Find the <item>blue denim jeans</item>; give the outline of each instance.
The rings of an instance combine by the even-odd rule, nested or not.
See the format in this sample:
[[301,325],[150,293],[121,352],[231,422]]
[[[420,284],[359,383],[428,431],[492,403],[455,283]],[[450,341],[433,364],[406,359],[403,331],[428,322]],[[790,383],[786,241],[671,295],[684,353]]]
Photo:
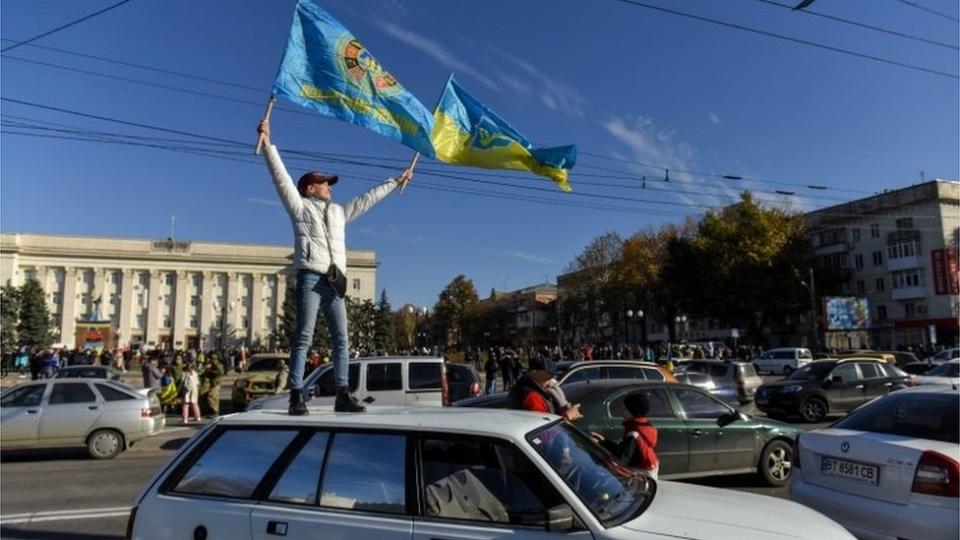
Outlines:
[[349,348],[347,326],[347,316],[345,300],[337,296],[328,283],[324,275],[307,270],[300,270],[297,275],[296,292],[297,313],[296,318],[296,330],[291,342],[290,367],[288,382],[288,389],[302,389],[304,368],[307,354],[311,346],[318,312],[322,308],[324,318],[332,343],[332,361],[334,365],[335,383],[337,387],[348,386],[348,354]]

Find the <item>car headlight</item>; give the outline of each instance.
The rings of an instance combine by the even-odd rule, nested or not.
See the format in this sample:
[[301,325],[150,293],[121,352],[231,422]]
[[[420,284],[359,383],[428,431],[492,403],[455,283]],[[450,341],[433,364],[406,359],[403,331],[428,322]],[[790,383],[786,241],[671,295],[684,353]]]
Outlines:
[[802,389],[802,385],[798,385],[794,384],[796,385],[788,385],[784,387],[783,386],[782,392],[785,393],[796,393],[801,391]]

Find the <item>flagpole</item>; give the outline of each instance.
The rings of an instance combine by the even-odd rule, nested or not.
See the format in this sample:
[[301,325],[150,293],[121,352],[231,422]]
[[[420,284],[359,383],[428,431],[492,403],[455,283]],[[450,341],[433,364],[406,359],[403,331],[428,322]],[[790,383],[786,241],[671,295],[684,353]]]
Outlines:
[[[275,95],[271,94],[267,104],[265,113],[263,117],[262,122],[268,122],[270,118],[275,101]],[[265,137],[263,133],[259,133],[258,140],[255,149],[255,154],[258,155],[260,154],[262,147],[265,141]]]
[[[418,161],[420,156],[420,152],[416,152],[413,156],[406,170],[412,171],[415,167]],[[405,182],[400,188],[400,193],[403,192],[407,184]]]

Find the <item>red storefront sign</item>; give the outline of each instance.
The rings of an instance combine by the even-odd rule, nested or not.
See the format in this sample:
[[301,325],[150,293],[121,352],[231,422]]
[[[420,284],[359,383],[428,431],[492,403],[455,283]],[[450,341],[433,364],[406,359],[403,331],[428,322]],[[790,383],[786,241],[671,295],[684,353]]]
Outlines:
[[951,294],[955,295],[960,293],[960,278],[958,274],[960,267],[958,263],[956,251],[949,249],[931,250],[932,264],[932,271],[935,294],[940,295]]

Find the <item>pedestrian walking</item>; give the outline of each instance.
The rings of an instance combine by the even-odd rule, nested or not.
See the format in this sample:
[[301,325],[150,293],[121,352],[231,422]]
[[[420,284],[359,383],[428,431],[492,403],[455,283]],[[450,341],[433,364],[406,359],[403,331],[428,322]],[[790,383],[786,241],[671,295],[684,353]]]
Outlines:
[[295,186],[284,165],[277,149],[271,142],[269,119],[264,119],[257,128],[265,146],[265,161],[280,198],[292,222],[295,236],[294,265],[297,270],[296,288],[297,322],[291,345],[289,386],[290,390],[289,414],[300,415],[308,413],[302,390],[305,359],[312,341],[318,311],[323,309],[324,319],[333,344],[334,372],[336,391],[335,412],[361,412],[366,409],[350,392],[348,382],[348,323],[344,298],[346,289],[346,260],[345,225],[366,212],[396,189],[405,186],[412,178],[412,169],[407,169],[397,179],[391,178],[342,206],[332,202],[332,186],[338,182],[338,176],[312,171],[303,175]]
[[189,411],[192,411],[197,422],[202,422],[199,405],[199,394],[200,384],[199,377],[194,364],[189,364],[184,372],[183,387],[184,389],[183,394],[182,417],[184,424],[188,424]]

